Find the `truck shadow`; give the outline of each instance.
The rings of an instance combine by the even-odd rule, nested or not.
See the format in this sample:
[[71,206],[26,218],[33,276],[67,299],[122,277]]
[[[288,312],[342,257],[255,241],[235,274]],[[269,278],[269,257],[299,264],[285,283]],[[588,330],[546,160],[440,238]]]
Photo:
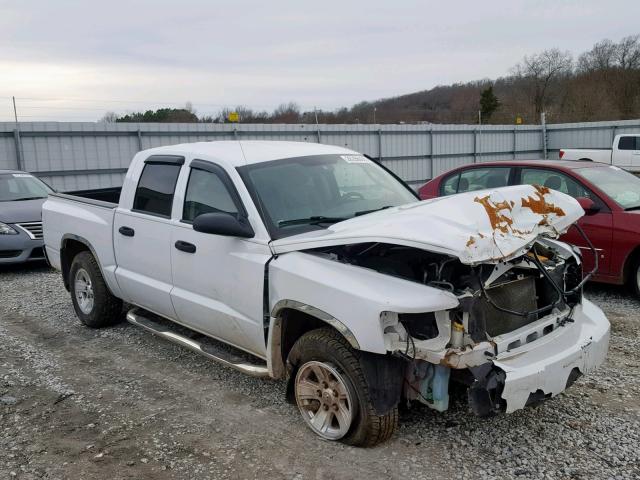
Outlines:
[[32,262],[17,264],[0,265],[0,275],[7,273],[25,273],[50,272],[54,270],[44,261],[35,261]]

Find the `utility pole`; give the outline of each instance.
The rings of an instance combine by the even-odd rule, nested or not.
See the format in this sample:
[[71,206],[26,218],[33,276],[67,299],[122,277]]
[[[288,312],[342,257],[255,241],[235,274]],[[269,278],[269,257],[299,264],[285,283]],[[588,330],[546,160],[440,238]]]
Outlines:
[[317,138],[317,142],[320,143],[321,143],[321,135],[319,127],[318,116],[317,108],[318,107],[314,106],[314,111],[316,126]]
[[18,121],[16,105],[15,96],[12,96],[13,107],[14,111],[14,116],[15,120],[16,128],[18,128]]
[[14,134],[14,138],[16,154],[16,162],[18,171],[23,169],[22,148],[22,141],[21,141],[19,125],[17,114],[17,110],[16,105],[15,96],[12,96],[12,100],[14,112],[15,126]]
[[546,112],[542,112],[541,115],[541,127],[542,131],[543,151],[543,157],[545,160],[548,159],[547,133],[546,124]]
[[480,109],[478,112],[478,124],[479,126],[477,130],[477,137],[474,133],[474,163],[476,163],[478,157],[481,152],[480,143],[481,145],[481,133],[482,117],[482,113]]

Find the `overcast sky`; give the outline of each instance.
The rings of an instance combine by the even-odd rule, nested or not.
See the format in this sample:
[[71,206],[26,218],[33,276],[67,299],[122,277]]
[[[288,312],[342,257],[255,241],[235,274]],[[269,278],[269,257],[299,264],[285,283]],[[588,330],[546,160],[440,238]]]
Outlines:
[[305,1],[255,0],[216,1],[24,0],[0,0],[0,121],[13,119],[10,96],[17,96],[18,116],[24,120],[96,120],[108,110],[123,112],[167,105],[180,106],[190,100],[199,114],[216,113],[221,106],[240,104],[269,111],[282,102],[295,101],[304,109],[332,109],[354,103],[426,89],[438,85],[506,75],[523,56],[555,46],[578,54],[605,37],[614,40],[640,32],[638,0],[524,1],[358,1],[340,0]]

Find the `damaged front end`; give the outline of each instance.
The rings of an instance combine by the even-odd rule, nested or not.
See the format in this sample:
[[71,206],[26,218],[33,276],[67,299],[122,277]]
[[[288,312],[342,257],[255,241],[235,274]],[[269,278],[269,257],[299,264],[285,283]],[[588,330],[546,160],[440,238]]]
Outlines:
[[608,345],[609,323],[600,310],[582,296],[582,287],[593,272],[583,275],[580,254],[569,246],[554,239],[580,217],[575,210],[574,200],[553,192],[562,202],[551,203],[543,187],[530,187],[533,194],[520,198],[520,205],[497,191],[474,199],[485,211],[487,221],[470,233],[464,249],[453,255],[412,246],[378,241],[326,246],[315,249],[310,253],[422,284],[446,292],[457,301],[457,307],[424,312],[382,311],[380,318],[386,351],[407,361],[403,390],[405,399],[419,401],[438,411],[448,410],[450,386],[451,381],[467,387],[469,405],[475,414],[485,416],[497,411],[511,412],[560,393],[580,375],[588,372],[604,361]]

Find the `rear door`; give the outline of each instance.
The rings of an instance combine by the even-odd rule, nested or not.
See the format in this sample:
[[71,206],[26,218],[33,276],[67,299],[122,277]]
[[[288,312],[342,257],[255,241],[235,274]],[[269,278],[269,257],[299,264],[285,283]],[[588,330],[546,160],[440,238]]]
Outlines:
[[[582,197],[590,198],[601,209],[598,213],[583,216],[578,222],[598,252],[598,273],[604,275],[609,274],[613,226],[612,213],[603,201],[575,178],[557,170],[550,169],[523,167],[519,171],[519,184],[542,185],[569,195],[575,198]],[[591,271],[594,264],[594,259],[588,244],[576,229],[572,227],[561,239],[580,248],[584,263],[583,268],[585,272]]]
[[176,317],[170,296],[172,285],[171,258],[171,212],[177,180],[184,163],[184,157],[163,155],[149,157],[145,162],[131,205],[118,207],[115,214],[114,225],[114,245],[117,264],[116,277],[121,290],[125,293],[129,302],[171,319]]

